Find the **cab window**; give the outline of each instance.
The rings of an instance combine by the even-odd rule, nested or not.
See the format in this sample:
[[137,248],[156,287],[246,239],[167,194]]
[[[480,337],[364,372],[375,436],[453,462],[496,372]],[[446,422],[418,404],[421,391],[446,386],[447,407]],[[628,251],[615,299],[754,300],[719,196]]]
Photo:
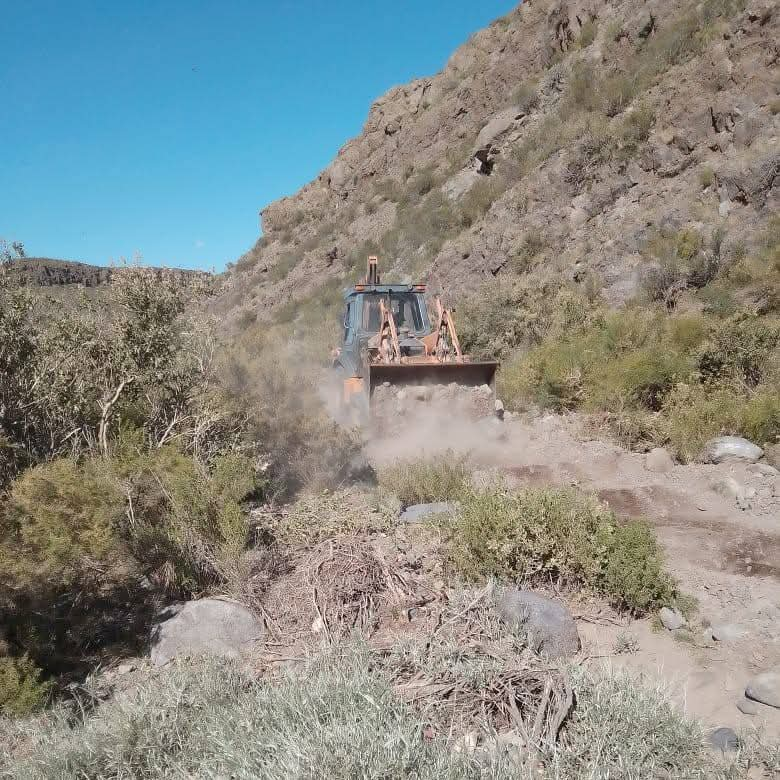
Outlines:
[[[421,332],[424,328],[423,316],[420,309],[418,296],[411,293],[400,293],[387,296],[384,300],[388,301],[398,329],[405,327],[414,332]],[[380,311],[379,302],[383,296],[365,296],[363,301],[362,324],[363,329],[368,332],[378,332],[380,324]]]

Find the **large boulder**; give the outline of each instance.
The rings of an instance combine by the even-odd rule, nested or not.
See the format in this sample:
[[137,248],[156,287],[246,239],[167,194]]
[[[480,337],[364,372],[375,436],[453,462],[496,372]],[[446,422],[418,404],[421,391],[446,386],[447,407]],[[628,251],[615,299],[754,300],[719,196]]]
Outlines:
[[163,615],[165,619],[156,626],[152,634],[151,649],[151,662],[160,667],[176,657],[189,657],[206,654],[227,657],[238,657],[244,646],[262,637],[263,625],[248,608],[236,602],[214,598],[206,598],[200,600],[187,602],[166,611]]
[[520,628],[525,632],[533,649],[554,658],[572,656],[580,650],[580,641],[576,624],[570,612],[558,602],[530,591],[507,588],[501,595],[498,601],[498,611],[504,621],[513,627]]
[[425,518],[440,515],[452,515],[458,512],[458,504],[454,503],[440,502],[418,504],[407,507],[401,514],[399,518],[400,522],[407,523],[417,523],[422,522]]
[[746,687],[745,692],[746,697],[753,700],[772,707],[780,708],[780,670],[764,672],[758,675],[751,680]]
[[719,463],[730,458],[734,458],[754,462],[760,459],[764,451],[758,446],[744,438],[735,436],[721,436],[709,440],[703,449],[702,460],[711,463]]

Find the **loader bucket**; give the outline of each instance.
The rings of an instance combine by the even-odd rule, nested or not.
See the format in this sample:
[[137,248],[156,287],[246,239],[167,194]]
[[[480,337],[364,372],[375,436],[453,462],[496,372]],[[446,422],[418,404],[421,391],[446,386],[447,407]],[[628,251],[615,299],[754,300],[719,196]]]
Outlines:
[[431,398],[436,397],[436,387],[448,391],[453,388],[458,396],[485,385],[490,388],[490,393],[485,392],[479,394],[480,403],[469,412],[478,416],[492,412],[492,407],[495,396],[495,375],[499,364],[494,362],[445,363],[432,362],[426,363],[392,364],[377,364],[368,366],[370,412],[372,417],[387,415],[389,411],[385,402],[400,389],[405,386],[432,388],[429,392]]

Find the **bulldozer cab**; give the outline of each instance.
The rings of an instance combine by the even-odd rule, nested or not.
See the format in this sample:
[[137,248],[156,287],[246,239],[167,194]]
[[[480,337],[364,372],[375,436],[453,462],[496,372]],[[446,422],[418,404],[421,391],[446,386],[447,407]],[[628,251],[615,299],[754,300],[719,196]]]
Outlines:
[[419,292],[409,291],[408,286],[390,285],[378,288],[356,294],[348,298],[344,316],[344,344],[350,344],[355,337],[376,335],[382,324],[381,304],[382,300],[389,307],[399,331],[406,331],[417,336],[427,335],[430,331],[430,323],[423,293]]
[[456,332],[451,310],[445,308],[438,297],[434,298],[433,320],[426,304],[424,284],[387,284],[381,282],[376,257],[369,257],[365,279],[346,292],[341,347],[334,351],[334,368],[343,378],[343,401],[348,404],[357,399],[371,400],[378,386],[391,387],[405,385],[445,385],[486,386],[489,394],[493,392],[495,375],[498,364],[492,361],[476,362],[462,352]]

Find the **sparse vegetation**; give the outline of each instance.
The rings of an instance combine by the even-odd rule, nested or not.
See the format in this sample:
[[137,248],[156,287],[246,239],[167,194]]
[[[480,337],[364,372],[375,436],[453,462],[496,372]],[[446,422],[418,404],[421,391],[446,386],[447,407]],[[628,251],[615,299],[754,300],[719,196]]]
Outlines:
[[542,750],[534,763],[524,760],[522,753],[498,749],[479,749],[471,753],[456,751],[444,735],[431,731],[428,719],[400,700],[387,676],[377,671],[367,650],[343,648],[335,650],[275,683],[254,680],[231,662],[201,661],[175,665],[130,694],[123,694],[72,721],[65,712],[57,711],[27,724],[0,726],[0,744],[22,746],[18,760],[6,753],[4,771],[9,780],[39,780],[80,775],[117,780],[121,777],[159,777],[184,772],[206,777],[227,776],[239,779],[305,776],[313,778],[400,777],[508,780],[519,777],[587,779],[598,770],[644,778],[660,774],[679,780],[705,776],[719,780],[742,776],[745,765],[766,766],[770,772],[777,761],[770,748],[748,738],[743,753],[720,763],[705,750],[703,730],[679,711],[664,688],[622,673],[589,674],[579,670],[572,677],[577,707],[562,729],[558,744]]

